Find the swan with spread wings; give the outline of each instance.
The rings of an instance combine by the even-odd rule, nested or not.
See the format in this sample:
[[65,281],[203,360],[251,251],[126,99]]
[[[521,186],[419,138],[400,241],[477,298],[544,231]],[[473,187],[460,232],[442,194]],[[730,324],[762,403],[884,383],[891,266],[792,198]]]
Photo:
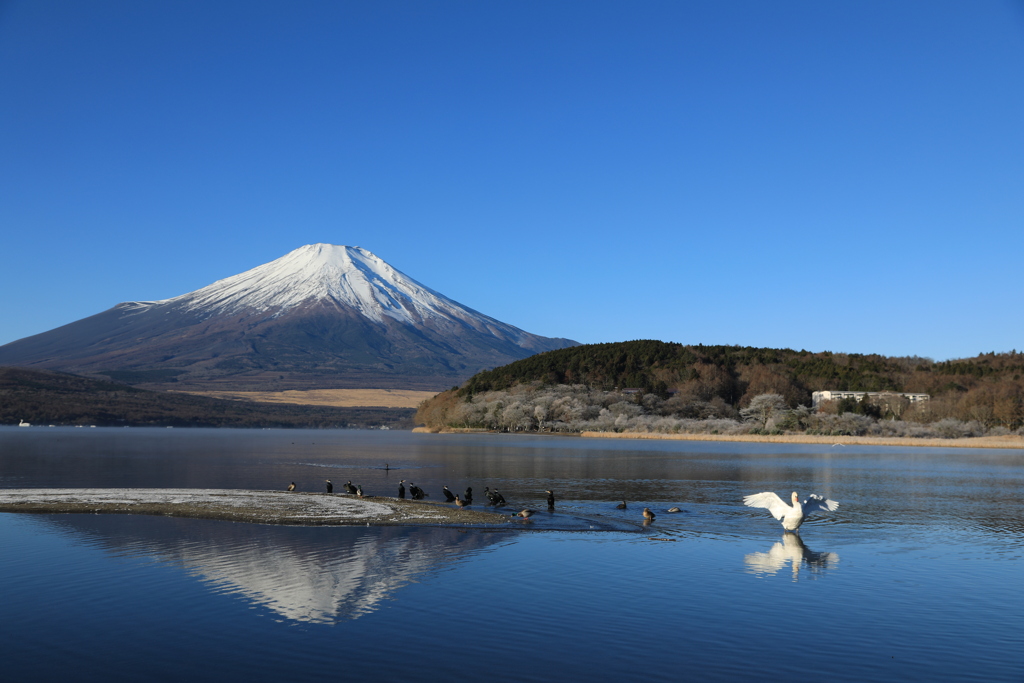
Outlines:
[[815,494],[811,494],[801,504],[797,492],[792,492],[792,504],[787,504],[775,492],[763,492],[743,497],[743,501],[746,506],[768,509],[775,519],[779,520],[786,531],[795,531],[801,526],[807,515],[816,512],[832,512],[838,508],[838,503]]

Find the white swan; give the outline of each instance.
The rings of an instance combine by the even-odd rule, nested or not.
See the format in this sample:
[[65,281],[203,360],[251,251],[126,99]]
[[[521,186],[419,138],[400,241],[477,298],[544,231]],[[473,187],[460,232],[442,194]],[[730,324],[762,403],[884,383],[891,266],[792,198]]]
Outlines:
[[786,504],[775,492],[763,492],[746,496],[743,500],[744,504],[751,507],[766,508],[777,520],[781,520],[782,525],[786,531],[796,531],[802,524],[807,514],[820,511],[830,512],[836,510],[839,504],[834,501],[825,499],[815,494],[811,494],[802,504],[796,491],[792,493],[792,505]]

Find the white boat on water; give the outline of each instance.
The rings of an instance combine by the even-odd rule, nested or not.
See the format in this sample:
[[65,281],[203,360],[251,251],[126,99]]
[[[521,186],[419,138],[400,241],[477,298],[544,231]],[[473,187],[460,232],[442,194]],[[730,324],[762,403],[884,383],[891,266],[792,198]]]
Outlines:
[[23,420],[19,420],[19,427],[30,427],[31,425],[30,423],[26,422]]

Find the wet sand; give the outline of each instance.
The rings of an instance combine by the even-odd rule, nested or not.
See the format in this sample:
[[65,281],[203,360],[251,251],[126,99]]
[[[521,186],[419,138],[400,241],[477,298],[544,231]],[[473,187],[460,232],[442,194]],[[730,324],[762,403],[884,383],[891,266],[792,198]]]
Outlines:
[[342,494],[216,489],[0,489],[0,512],[47,513],[93,513],[138,514],[213,519],[265,524],[322,526],[367,525],[508,525],[510,516],[477,509],[462,509],[444,504],[384,497],[354,497]]

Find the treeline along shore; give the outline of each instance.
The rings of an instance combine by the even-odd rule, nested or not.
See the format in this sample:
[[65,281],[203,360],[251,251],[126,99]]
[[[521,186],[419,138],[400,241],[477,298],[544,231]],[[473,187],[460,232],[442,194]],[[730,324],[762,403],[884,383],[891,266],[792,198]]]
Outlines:
[[401,408],[341,407],[263,403],[218,399],[181,393],[149,391],[116,382],[92,379],[71,374],[4,366],[0,371],[0,424],[17,424],[22,421],[32,424],[117,426],[299,428],[387,427],[393,429],[412,429],[414,410]]
[[[415,418],[429,430],[480,429],[509,432],[671,434],[702,434],[712,436],[781,436],[792,434],[827,437],[850,436],[889,439],[950,439],[1010,436],[1024,432],[1024,353],[987,353],[974,358],[940,362],[918,357],[892,357],[728,346],[690,346],[647,340],[587,345],[544,353],[475,375],[463,384],[422,403]],[[813,391],[877,392],[885,395],[828,401],[812,409]],[[930,400],[912,403],[900,393],[928,393]]]

